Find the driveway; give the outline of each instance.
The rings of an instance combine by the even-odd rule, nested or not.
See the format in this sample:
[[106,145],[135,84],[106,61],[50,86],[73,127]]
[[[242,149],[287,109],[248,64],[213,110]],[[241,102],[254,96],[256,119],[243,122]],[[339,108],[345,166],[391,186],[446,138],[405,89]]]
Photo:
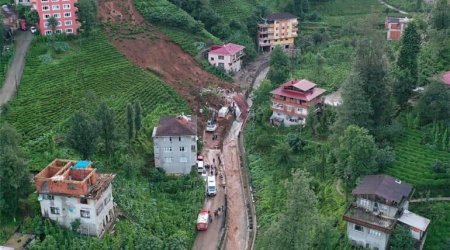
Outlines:
[[29,31],[16,31],[18,32],[15,37],[15,41],[16,45],[13,59],[6,75],[5,81],[2,88],[0,92],[0,106],[6,103],[11,99],[18,89],[22,76],[24,68],[25,62],[25,56],[33,38],[33,34]]

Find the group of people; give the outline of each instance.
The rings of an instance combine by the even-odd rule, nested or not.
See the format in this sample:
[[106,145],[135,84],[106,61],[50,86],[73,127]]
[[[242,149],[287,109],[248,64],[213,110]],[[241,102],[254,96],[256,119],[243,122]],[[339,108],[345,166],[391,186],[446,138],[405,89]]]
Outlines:
[[[214,217],[218,217],[219,216],[223,213],[225,208],[224,205],[222,205],[218,207],[214,212]],[[212,217],[210,212],[208,210],[209,223],[212,223],[213,221],[213,217]]]

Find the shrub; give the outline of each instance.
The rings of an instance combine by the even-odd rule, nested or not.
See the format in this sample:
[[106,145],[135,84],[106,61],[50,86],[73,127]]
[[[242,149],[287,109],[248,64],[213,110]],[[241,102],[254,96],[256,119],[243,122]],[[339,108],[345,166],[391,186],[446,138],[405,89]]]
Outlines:
[[443,162],[436,160],[438,161],[436,161],[432,164],[432,168],[433,172],[438,173],[446,173],[449,167],[447,164],[441,163]]

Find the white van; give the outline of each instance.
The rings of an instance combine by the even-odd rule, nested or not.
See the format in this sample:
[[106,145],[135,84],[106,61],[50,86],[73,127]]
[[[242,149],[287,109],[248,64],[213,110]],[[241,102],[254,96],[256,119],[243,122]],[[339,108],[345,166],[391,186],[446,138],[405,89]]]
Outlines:
[[217,192],[216,182],[215,180],[215,176],[208,176],[207,181],[207,195],[210,196],[215,196]]

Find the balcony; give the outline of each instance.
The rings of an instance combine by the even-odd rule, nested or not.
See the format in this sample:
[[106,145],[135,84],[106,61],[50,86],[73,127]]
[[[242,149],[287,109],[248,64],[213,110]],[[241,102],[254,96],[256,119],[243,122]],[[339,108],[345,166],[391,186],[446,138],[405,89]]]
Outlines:
[[264,40],[260,39],[258,42],[259,45],[262,46],[267,46],[272,45],[272,40]]
[[259,29],[258,32],[260,34],[273,34],[274,32],[274,30],[272,29],[262,28],[264,29]]

